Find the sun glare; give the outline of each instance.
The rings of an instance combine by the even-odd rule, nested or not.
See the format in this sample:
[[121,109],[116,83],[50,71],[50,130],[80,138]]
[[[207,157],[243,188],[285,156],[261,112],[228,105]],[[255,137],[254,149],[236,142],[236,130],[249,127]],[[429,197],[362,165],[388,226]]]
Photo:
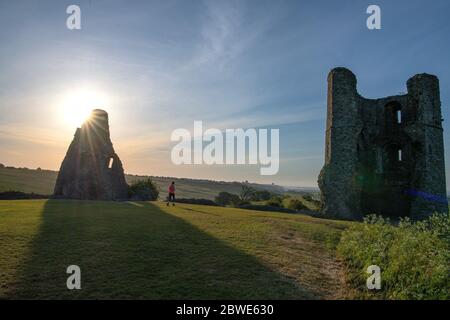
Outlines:
[[62,118],[67,125],[75,127],[80,127],[84,121],[88,119],[93,109],[103,109],[107,107],[108,103],[106,95],[97,90],[87,89],[81,89],[68,92],[63,96],[60,109],[62,114]]

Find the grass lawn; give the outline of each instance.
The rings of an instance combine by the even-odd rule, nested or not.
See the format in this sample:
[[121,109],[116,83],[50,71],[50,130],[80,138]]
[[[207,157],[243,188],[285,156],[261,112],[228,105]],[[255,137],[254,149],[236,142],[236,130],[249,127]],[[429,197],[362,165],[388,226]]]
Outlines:
[[[184,299],[265,299],[351,298],[351,291],[347,288],[342,264],[336,259],[335,250],[342,231],[352,223],[314,218],[307,216],[185,204],[169,207],[161,202],[113,202],[50,200],[24,200],[20,201],[0,201],[0,298],[64,298],[103,299],[107,298]],[[73,264],[80,266],[82,290],[67,290],[66,285],[66,267]]]

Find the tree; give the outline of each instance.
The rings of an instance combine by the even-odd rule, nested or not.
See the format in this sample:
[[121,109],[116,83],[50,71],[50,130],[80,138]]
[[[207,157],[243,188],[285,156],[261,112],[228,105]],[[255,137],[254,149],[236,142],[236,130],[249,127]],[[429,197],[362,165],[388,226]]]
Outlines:
[[155,183],[149,178],[148,179],[135,181],[128,189],[129,198],[134,200],[151,201],[157,200],[159,195],[159,190]]
[[226,192],[221,192],[216,196],[214,201],[218,204],[223,206],[230,205],[237,206],[240,202],[240,197],[237,195]]
[[255,189],[254,189],[246,184],[243,184],[241,187],[240,198],[242,202],[246,202],[250,201],[252,196],[255,192]]

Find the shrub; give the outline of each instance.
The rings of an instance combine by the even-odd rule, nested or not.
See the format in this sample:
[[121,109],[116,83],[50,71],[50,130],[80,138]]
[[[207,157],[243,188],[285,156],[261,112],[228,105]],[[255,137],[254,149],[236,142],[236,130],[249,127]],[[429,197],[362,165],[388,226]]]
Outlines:
[[281,197],[277,196],[273,196],[265,203],[269,206],[276,207],[283,207],[282,201],[283,199]]
[[[449,269],[450,263],[450,219],[448,215],[440,214],[435,214],[422,222],[413,222],[406,218],[401,220],[397,227],[393,225],[388,220],[374,215],[366,217],[363,224],[355,225],[351,227],[343,233],[338,249],[339,254],[343,257],[350,271],[350,281],[358,286],[362,295],[386,299],[450,299]],[[366,270],[369,265],[378,265],[381,270],[382,287],[380,291],[372,293],[365,288],[367,275]]]
[[214,206],[218,206],[218,204],[213,201],[209,199],[197,198],[177,198],[179,199],[175,199],[175,202],[179,203],[196,204]]
[[32,193],[26,193],[18,191],[3,191],[5,192],[0,192],[0,200],[9,200],[28,199],[48,199],[52,197],[48,195],[43,195]]
[[297,210],[295,211],[301,210],[308,209],[300,200],[296,199],[291,199],[288,204],[287,208],[293,210]]
[[157,200],[159,195],[159,191],[157,186],[149,177],[148,179],[135,181],[128,189],[128,192],[130,199],[135,200],[148,201],[152,201]]
[[288,213],[296,213],[296,211],[294,210],[281,207],[277,207],[266,205],[246,204],[242,204],[238,206],[238,208],[245,209],[261,211],[270,211]]
[[256,190],[250,197],[249,201],[264,201],[268,200],[272,197],[272,193],[266,190]]
[[232,205],[237,206],[241,201],[239,196],[237,195],[226,192],[221,192],[216,196],[214,201],[218,204],[224,206],[228,205]]

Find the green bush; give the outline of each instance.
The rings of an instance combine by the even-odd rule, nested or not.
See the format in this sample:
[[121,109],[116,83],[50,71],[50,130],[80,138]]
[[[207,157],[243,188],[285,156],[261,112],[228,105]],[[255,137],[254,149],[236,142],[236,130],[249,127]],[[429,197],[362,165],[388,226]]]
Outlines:
[[[337,250],[346,263],[350,272],[350,280],[360,291],[362,296],[385,299],[450,299],[450,293],[450,219],[448,215],[440,214],[435,214],[428,219],[418,222],[413,222],[407,218],[401,220],[397,227],[392,225],[388,219],[373,215],[366,217],[363,224],[354,225],[344,232]],[[381,270],[381,279],[382,287],[380,291],[366,289],[367,269],[369,265],[378,265]]]
[[270,199],[273,194],[270,192],[266,190],[255,190],[250,197],[249,201],[265,201]]
[[265,205],[249,204],[239,204],[241,205],[237,206],[238,208],[251,210],[262,211],[280,212],[287,213],[296,213],[296,211],[282,207],[277,207]]
[[174,200],[176,201],[174,202],[180,203],[195,204],[213,206],[217,206],[219,205],[215,202],[209,199],[199,198],[178,198]]
[[149,178],[144,180],[139,180],[133,183],[128,189],[129,198],[133,200],[150,201],[158,200],[159,192],[157,185]]
[[272,196],[266,203],[266,205],[274,207],[283,207],[283,199],[281,197],[277,196]]
[[226,192],[221,192],[215,197],[214,202],[222,206],[230,205],[237,206],[241,201],[240,197],[237,195]]
[[291,199],[288,204],[287,207],[288,209],[295,210],[301,210],[308,209],[303,203],[303,202],[297,199]]

